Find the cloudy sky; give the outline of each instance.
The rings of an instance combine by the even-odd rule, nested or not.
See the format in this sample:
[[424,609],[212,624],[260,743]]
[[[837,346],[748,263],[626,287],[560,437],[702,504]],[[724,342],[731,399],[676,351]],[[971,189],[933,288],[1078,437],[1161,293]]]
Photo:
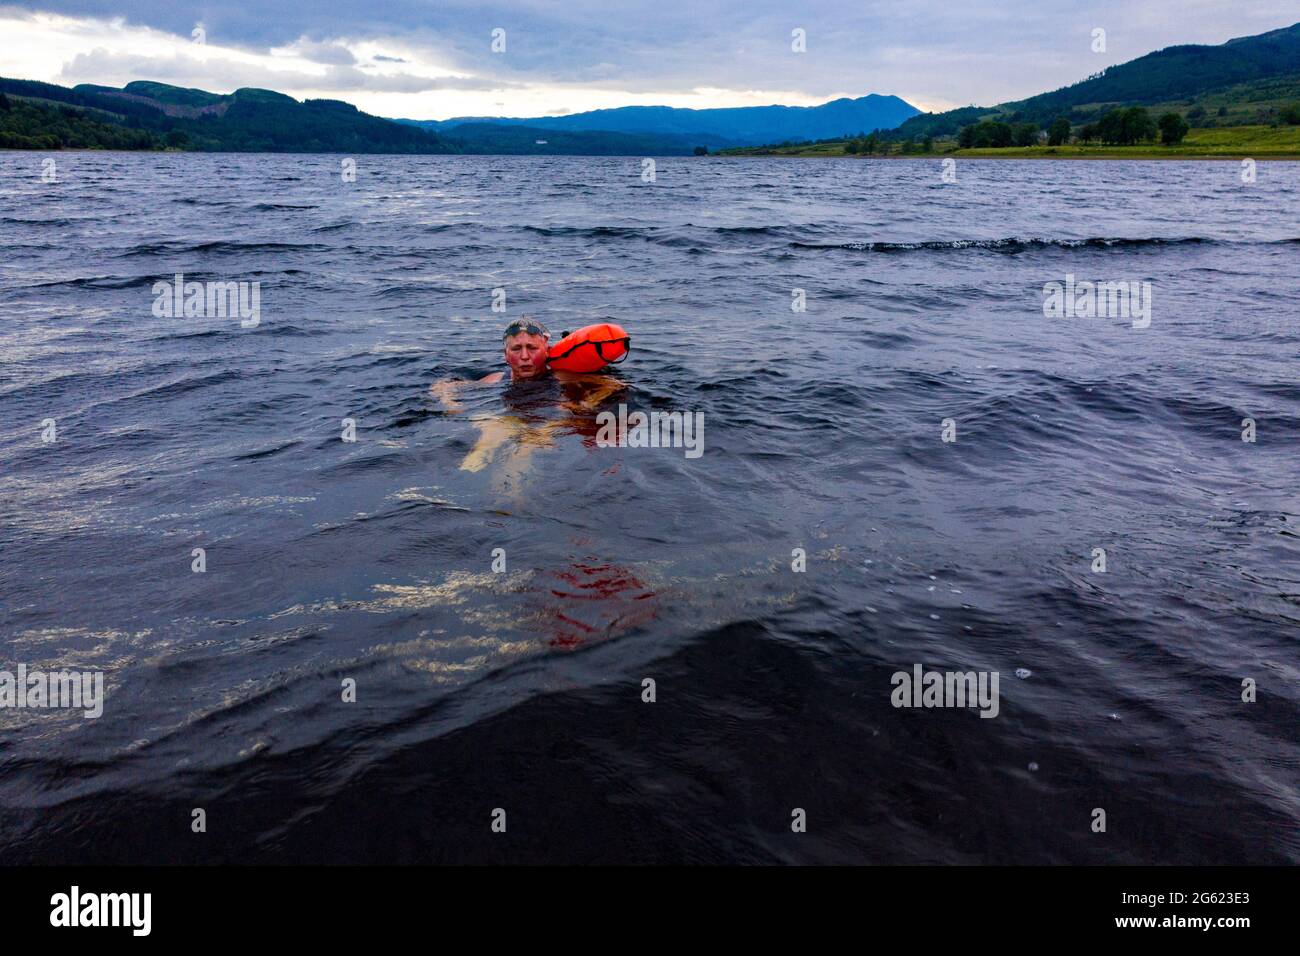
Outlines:
[[[437,119],[467,115],[537,116],[632,104],[704,107],[769,104],[810,105],[840,96],[893,93],[924,109],[995,103],[1052,89],[1166,45],[1219,42],[1300,22],[1300,0],[966,0],[636,0],[365,0],[206,0],[48,0],[10,5],[0,0],[0,75],[73,85],[86,82],[117,86],[142,78],[225,93],[246,85],[274,89],[297,97],[335,97],[382,116]],[[792,30],[805,31],[806,53],[792,51]],[[1096,28],[1105,29],[1105,52],[1092,50]],[[503,30],[504,50],[493,50],[493,33]]]

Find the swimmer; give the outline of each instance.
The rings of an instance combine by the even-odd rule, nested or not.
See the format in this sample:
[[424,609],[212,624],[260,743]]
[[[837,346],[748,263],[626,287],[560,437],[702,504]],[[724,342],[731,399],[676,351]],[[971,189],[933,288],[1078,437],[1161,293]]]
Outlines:
[[[610,395],[624,387],[622,383],[607,376],[556,371],[548,368],[547,359],[550,334],[544,325],[538,321],[525,317],[507,325],[503,333],[503,353],[511,383],[553,378],[562,383],[576,383],[583,386],[579,407],[589,409],[594,408]],[[505,380],[507,371],[496,371],[472,382],[465,380],[443,380],[433,384],[429,391],[450,411],[459,411],[463,408],[456,400],[456,393],[467,384],[497,384]]]
[[[503,352],[511,384],[553,379],[562,385],[566,398],[559,404],[578,417],[589,414],[612,395],[626,387],[621,381],[606,375],[563,372],[550,369],[547,364],[550,333],[541,322],[525,317],[507,325],[503,332]],[[516,439],[517,447],[506,467],[506,472],[518,477],[536,447],[552,446],[554,434],[573,430],[573,422],[547,421],[535,426],[517,415],[498,415],[474,421],[481,433],[477,443],[461,463],[460,468],[467,471],[478,471],[485,467],[500,447],[512,439]],[[457,399],[458,392],[467,386],[500,383],[506,380],[507,371],[496,371],[476,380],[444,380],[431,385],[430,391],[449,413],[460,413],[464,408]]]

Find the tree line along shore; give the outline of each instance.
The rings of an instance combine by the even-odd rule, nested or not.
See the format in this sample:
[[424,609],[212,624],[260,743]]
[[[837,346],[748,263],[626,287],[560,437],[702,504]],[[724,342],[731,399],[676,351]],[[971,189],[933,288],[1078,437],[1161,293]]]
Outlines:
[[900,137],[881,131],[815,141],[781,143],[762,147],[725,150],[722,155],[751,156],[858,157],[869,158],[937,155],[976,158],[1025,158],[1232,159],[1237,158],[1300,159],[1300,101],[1255,116],[1257,122],[1239,125],[1219,125],[1214,121],[1229,116],[1226,105],[1213,118],[1202,106],[1182,113],[1171,110],[1155,113],[1142,106],[1118,107],[1102,113],[1096,121],[1075,125],[1063,116],[1045,125],[1015,118],[985,118],[962,127],[955,136]]

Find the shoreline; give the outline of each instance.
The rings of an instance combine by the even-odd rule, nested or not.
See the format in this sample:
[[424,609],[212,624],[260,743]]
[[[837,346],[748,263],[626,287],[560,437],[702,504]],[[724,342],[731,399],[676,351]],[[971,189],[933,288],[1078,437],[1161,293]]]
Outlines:
[[[1120,160],[1157,161],[1202,161],[1239,162],[1245,159],[1260,161],[1300,161],[1300,150],[1281,152],[1215,152],[1170,154],[1157,151],[1076,153],[1063,154],[1049,151],[1051,147],[996,150],[957,150],[946,152],[870,155],[823,152],[754,153],[748,152],[713,153],[702,156],[679,154],[655,155],[655,159],[682,159],[704,161],[715,159],[771,159],[931,161],[949,158],[969,160],[1014,160],[1097,161]],[[217,155],[260,156],[320,156],[500,158],[645,158],[643,153],[614,154],[600,153],[392,153],[255,151],[133,150],[87,148],[35,149],[0,147],[0,154],[16,154],[50,156],[85,153],[172,156],[212,156]]]
[[1241,125],[1192,129],[1180,143],[1168,145],[1148,140],[1128,145],[1070,142],[1053,145],[1042,142],[1028,146],[958,148],[957,142],[948,138],[935,139],[929,152],[902,151],[902,144],[891,141],[877,144],[882,153],[846,153],[853,140],[830,140],[817,143],[792,143],[738,148],[719,154],[734,156],[777,156],[795,158],[889,158],[1018,159],[1049,160],[1060,159],[1101,160],[1210,160],[1223,161],[1300,160],[1300,126]]
[[755,154],[719,154],[708,158],[804,159],[819,160],[911,160],[940,161],[946,158],[972,160],[1112,161],[1134,160],[1147,161],[1204,161],[1239,162],[1244,159],[1259,161],[1300,161],[1300,152],[1276,154],[1253,153],[1163,155],[1156,153],[1092,155],[1020,154],[1011,155],[972,150],[945,153],[876,155],[872,156],[821,153]]

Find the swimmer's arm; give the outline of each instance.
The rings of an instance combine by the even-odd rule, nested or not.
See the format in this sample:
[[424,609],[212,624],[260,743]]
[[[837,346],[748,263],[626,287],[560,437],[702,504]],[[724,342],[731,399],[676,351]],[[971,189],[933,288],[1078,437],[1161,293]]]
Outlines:
[[450,412],[462,411],[462,407],[456,399],[456,395],[460,388],[470,384],[499,382],[504,378],[504,373],[499,371],[491,373],[475,382],[457,379],[446,379],[433,383],[430,387],[430,393]]

